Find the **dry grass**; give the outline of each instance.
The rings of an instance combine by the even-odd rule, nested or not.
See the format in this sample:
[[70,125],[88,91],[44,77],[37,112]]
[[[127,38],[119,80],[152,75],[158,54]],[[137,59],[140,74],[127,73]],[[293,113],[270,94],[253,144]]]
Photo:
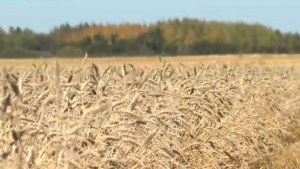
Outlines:
[[0,134],[0,168],[140,168],[279,168],[300,168],[300,161],[297,157],[300,153],[300,76],[294,68],[290,66],[265,65],[246,62],[241,65],[209,62],[192,66],[188,63],[173,65],[171,59],[156,61],[154,67],[141,68],[130,64],[120,65],[121,61],[115,65],[103,67],[97,62],[91,64],[94,60],[88,58],[83,66],[81,60],[76,62],[77,67],[64,64],[68,60],[60,60],[51,64],[36,63],[33,67],[26,70],[4,69],[0,74],[1,127]]

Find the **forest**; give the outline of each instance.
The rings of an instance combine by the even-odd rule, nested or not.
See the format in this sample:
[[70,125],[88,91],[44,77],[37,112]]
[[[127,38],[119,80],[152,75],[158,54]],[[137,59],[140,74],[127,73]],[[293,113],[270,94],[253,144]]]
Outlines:
[[80,23],[79,25],[71,26],[67,23],[61,25],[53,28],[49,33],[36,33],[32,30],[27,28],[22,30],[20,27],[9,27],[8,32],[0,28],[0,58],[21,58],[58,57],[82,57],[86,51],[91,56],[97,57],[120,56],[145,56],[166,55],[170,56],[183,55],[198,55],[221,54],[250,54],[254,53],[269,54],[291,54],[300,53],[300,35],[297,33],[284,32],[259,24],[249,24],[242,22],[229,22],[207,21],[195,19],[183,18],[157,22],[157,23],[148,25],[144,24],[133,24],[127,23],[118,25],[108,24],[98,24]]

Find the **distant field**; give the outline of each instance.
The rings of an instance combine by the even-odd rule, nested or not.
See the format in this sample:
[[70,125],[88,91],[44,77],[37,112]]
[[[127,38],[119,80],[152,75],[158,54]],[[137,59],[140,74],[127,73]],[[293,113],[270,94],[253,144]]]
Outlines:
[[[192,64],[192,65],[206,62],[215,61],[223,63],[227,63],[236,62],[240,64],[246,64],[261,63],[269,65],[286,65],[298,67],[300,64],[300,55],[242,55],[244,56],[226,55],[222,56],[218,55],[213,55],[211,56],[187,56],[167,57],[163,57],[163,59],[172,64],[177,64],[181,63],[186,64]],[[149,66],[156,66],[159,62],[159,57],[111,57],[109,58],[89,58],[85,61],[87,66],[93,63],[97,64],[97,65],[106,67],[111,64],[117,65],[126,64],[130,63],[136,66],[142,66],[140,67]],[[0,68],[5,67],[12,67],[16,68],[21,69],[33,68],[33,64],[37,65],[37,66],[45,63],[52,64],[54,60],[53,58],[49,58],[45,59],[41,58],[42,59],[4,59],[0,60]],[[81,63],[83,58],[59,58],[59,63],[63,66],[70,67],[82,64]]]

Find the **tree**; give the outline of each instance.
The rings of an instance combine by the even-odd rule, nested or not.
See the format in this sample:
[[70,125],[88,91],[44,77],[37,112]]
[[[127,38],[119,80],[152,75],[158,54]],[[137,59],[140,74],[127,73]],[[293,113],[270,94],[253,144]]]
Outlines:
[[6,35],[5,31],[1,28],[0,29],[0,55],[2,53],[5,48],[5,41]]
[[36,40],[37,46],[36,50],[41,51],[50,51],[51,49],[51,42],[52,40],[50,35],[48,34],[36,34]]
[[110,48],[108,44],[108,40],[103,36],[100,34],[96,34],[94,37],[94,44],[92,44],[89,50],[89,52],[93,53],[97,55],[101,55],[108,54],[110,52]]
[[77,57],[78,56],[82,56],[80,57],[84,56],[84,54],[83,50],[77,47],[73,46],[66,46],[64,47],[59,50],[58,50],[56,55],[59,56],[65,57],[66,56],[73,56]]
[[81,23],[76,26],[71,26],[67,23],[54,28],[49,34],[38,34],[29,29],[22,29],[19,27],[9,27],[8,33],[0,29],[0,54],[3,56],[23,56],[31,54],[37,56],[42,52],[46,53],[59,54],[81,55],[81,51],[87,52],[91,55],[154,55],[161,54],[176,55],[180,54],[191,55],[205,54],[250,53],[300,53],[300,35],[296,33],[284,33],[259,24],[248,24],[241,22],[232,23],[212,22],[208,22],[195,19],[184,18],[158,22],[150,25],[140,24],[129,24],[129,23],[117,25],[110,24],[106,25],[101,24],[97,25],[95,24]]
[[157,27],[152,30],[151,30],[145,34],[139,37],[139,41],[141,46],[142,51],[146,52],[146,53],[150,52],[149,53],[157,54],[161,53],[164,47],[164,45],[165,41],[163,35],[163,31],[161,28]]
[[15,31],[14,27],[10,26],[9,29],[9,34],[13,35],[15,32]]
[[38,45],[35,33],[32,30],[26,29],[21,33],[22,46],[23,47],[28,50],[33,50],[37,49]]
[[82,49],[85,51],[89,51],[93,43],[91,38],[89,37],[84,37],[78,44],[81,48]]

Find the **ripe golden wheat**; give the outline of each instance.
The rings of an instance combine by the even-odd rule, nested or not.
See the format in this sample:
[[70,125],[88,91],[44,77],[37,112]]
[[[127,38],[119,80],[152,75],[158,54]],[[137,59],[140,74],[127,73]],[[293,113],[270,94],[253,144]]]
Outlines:
[[162,61],[160,66],[153,68],[141,68],[130,65],[117,66],[113,65],[103,68],[93,64],[84,68],[84,61],[78,67],[68,68],[61,67],[56,61],[54,66],[40,65],[26,71],[9,70],[5,69],[0,73],[1,82],[0,95],[1,106],[0,153],[0,168],[134,168],[181,168],[271,168],[282,167],[295,168],[300,167],[300,161],[296,158],[288,158],[279,160],[281,152],[289,156],[287,149],[295,150],[300,148],[297,131],[300,127],[300,75],[289,67],[271,67],[253,64],[241,66],[233,64],[226,64],[214,63],[191,66],[184,65],[174,66]]

